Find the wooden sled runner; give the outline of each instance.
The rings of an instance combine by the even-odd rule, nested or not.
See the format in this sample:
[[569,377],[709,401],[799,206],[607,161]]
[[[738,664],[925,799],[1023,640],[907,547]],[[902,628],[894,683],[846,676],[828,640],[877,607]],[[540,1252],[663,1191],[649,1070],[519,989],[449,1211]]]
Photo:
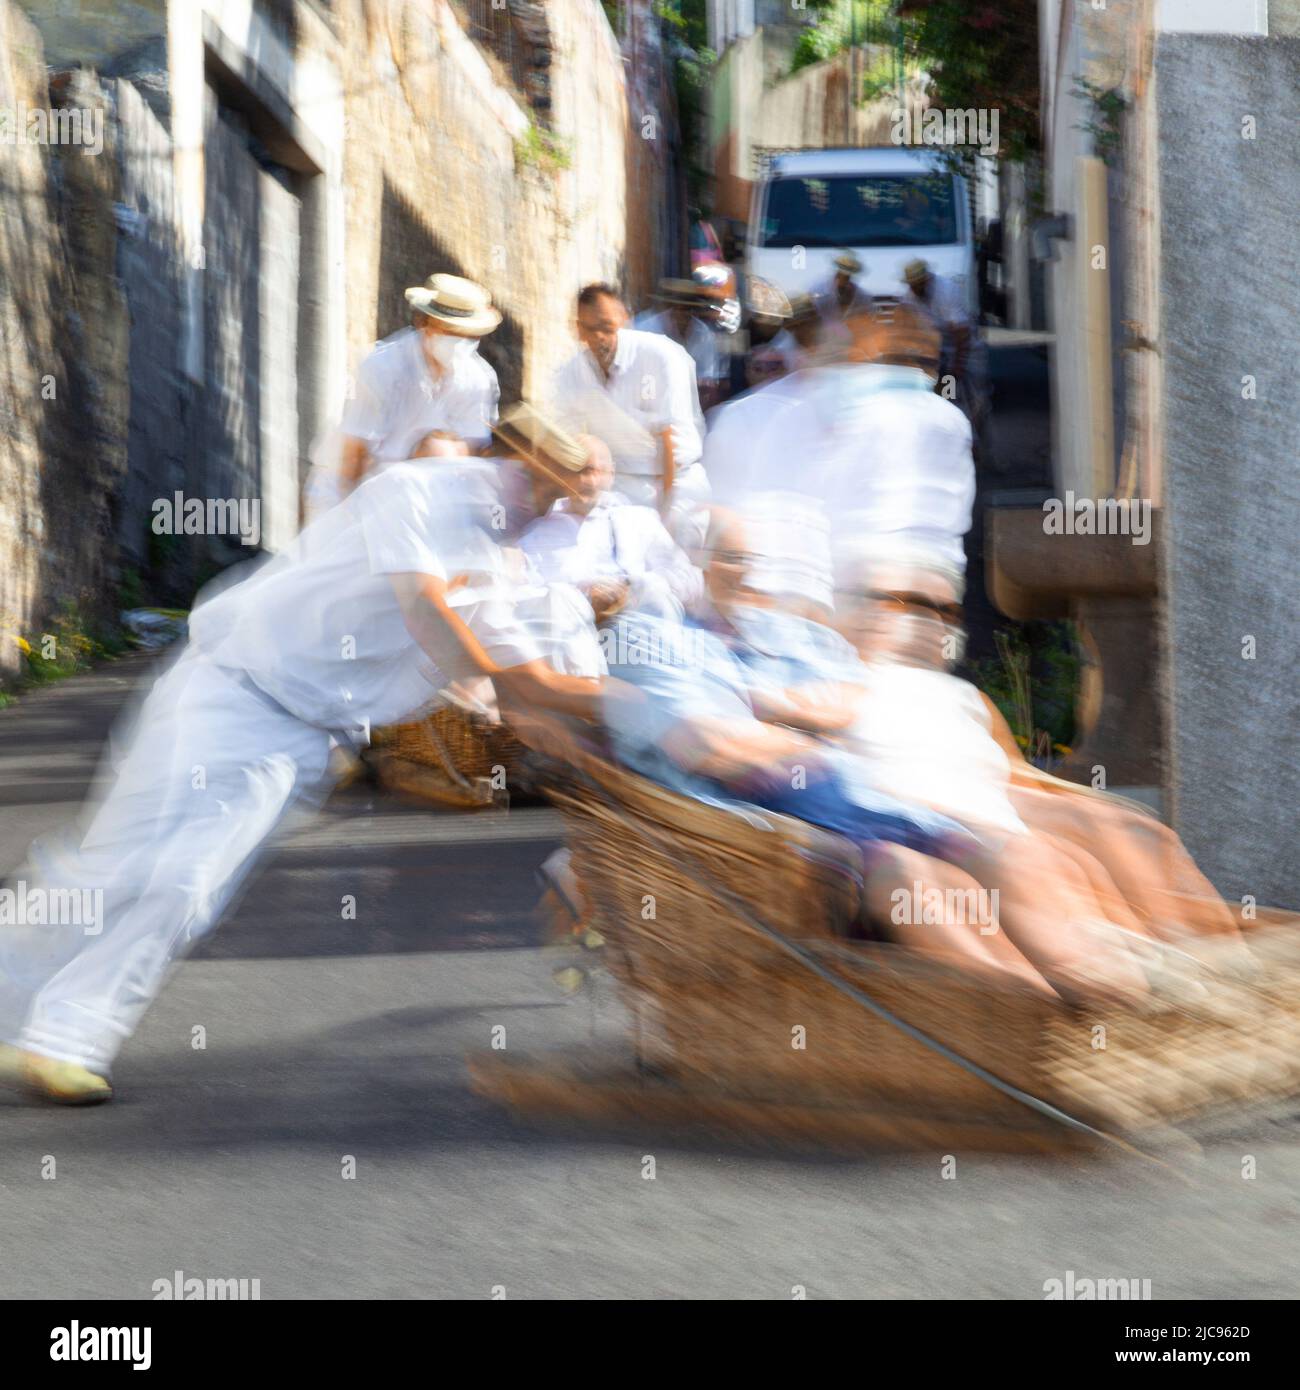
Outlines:
[[633,1018],[633,1061],[621,1067],[589,1057],[522,1062],[498,1053],[471,1061],[476,1087],[525,1114],[668,1127],[693,1126],[833,1147],[961,1147],[1037,1151],[1125,1143],[1188,1121],[1300,1093],[1300,930],[1295,919],[1274,913],[1246,926],[1256,969],[1246,972],[1224,950],[1222,971],[1211,954],[1202,969],[1213,987],[1202,999],[1153,997],[1138,1007],[1073,1008],[1014,984],[953,969],[892,944],[850,939],[859,912],[855,851],[837,837],[783,815],[703,805],[575,749],[568,773],[548,793],[563,813],[586,924],[603,935],[605,961]]

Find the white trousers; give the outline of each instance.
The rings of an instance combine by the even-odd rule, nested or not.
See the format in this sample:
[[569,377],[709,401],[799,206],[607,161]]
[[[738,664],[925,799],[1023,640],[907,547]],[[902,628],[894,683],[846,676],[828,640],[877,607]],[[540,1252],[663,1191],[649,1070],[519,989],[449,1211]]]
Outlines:
[[214,926],[272,830],[295,798],[324,782],[331,739],[327,732],[297,719],[229,672],[190,650],[161,677],[139,711],[110,790],[84,834],[54,837],[33,844],[24,878],[29,891],[82,890],[98,897],[102,908],[94,925],[0,927],[0,1036],[13,1044],[105,1073],[160,987],[168,966]]

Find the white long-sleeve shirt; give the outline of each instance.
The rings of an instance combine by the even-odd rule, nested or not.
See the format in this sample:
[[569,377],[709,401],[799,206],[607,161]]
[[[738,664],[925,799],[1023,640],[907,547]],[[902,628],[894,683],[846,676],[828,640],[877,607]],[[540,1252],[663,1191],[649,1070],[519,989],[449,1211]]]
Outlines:
[[[680,343],[690,355],[695,364],[697,385],[701,382],[718,383],[726,378],[727,369],[719,348],[719,336],[697,317],[691,316],[685,341]],[[673,330],[675,326],[669,310],[655,312],[649,311],[638,315],[634,323],[636,329],[665,336],[674,342],[679,342]]]
[[363,440],[370,454],[369,475],[380,473],[392,463],[406,461],[420,440],[433,430],[444,429],[461,436],[472,449],[488,443],[498,413],[499,385],[494,369],[479,355],[477,339],[458,339],[450,365],[436,379],[428,368],[419,332],[408,327],[379,342],[361,362],[349,390],[341,424],[326,431],[312,446],[313,465],[305,489],[307,520],[314,520],[339,502],[342,493],[340,472],[344,440],[349,437]]
[[436,660],[411,637],[390,576],[415,574],[450,580],[463,575],[468,581],[447,597],[495,663],[505,668],[542,658],[573,674],[600,674],[599,650],[589,611],[562,611],[545,585],[518,581],[494,520],[507,511],[506,476],[497,460],[463,459],[430,467],[422,461],[395,465],[362,483],[349,497],[306,528],[285,551],[247,577],[200,603],[190,616],[190,644],[220,666],[241,672],[297,718],[330,730],[362,730],[395,722],[432,701],[445,686],[478,674],[448,630],[442,633]]
[[957,327],[973,327],[970,311],[962,293],[949,277],[932,272],[929,296],[925,299],[914,293],[910,287],[904,287],[899,295],[900,301],[921,312],[941,333]]
[[477,339],[458,339],[451,364],[436,378],[429,370],[418,331],[409,327],[380,342],[359,365],[340,429],[343,435],[364,440],[376,465],[405,460],[421,439],[432,430],[444,429],[461,436],[473,449],[488,442],[497,414],[499,387],[495,371],[479,353]]
[[850,573],[870,554],[910,555],[920,563],[929,558],[960,574],[966,568],[963,538],[970,527],[976,491],[970,425],[958,408],[933,392],[933,380],[914,368],[884,365],[855,365],[802,370],[743,396],[716,413],[710,433],[707,466],[715,501],[739,512],[760,526],[788,516],[790,523],[771,532],[781,540],[779,559],[782,573],[790,571],[793,551],[801,548],[800,567],[824,589],[832,571]]
[[657,612],[666,611],[665,596],[684,609],[693,606],[703,592],[702,575],[668,533],[657,513],[651,507],[629,504],[616,495],[606,494],[586,517],[573,512],[564,500],[525,530],[519,543],[547,584],[564,583],[582,589],[602,580],[626,580],[632,588],[630,607]]
[[672,430],[675,469],[680,473],[702,457],[704,424],[699,402],[694,360],[683,347],[660,334],[625,328],[620,330],[614,358],[608,377],[603,374],[588,349],[582,348],[558,371],[552,387],[552,402],[561,424],[575,432],[590,432],[604,438],[610,447],[619,477],[656,478],[663,472],[660,450],[629,447],[602,432],[601,418],[611,404],[652,436],[666,426]]

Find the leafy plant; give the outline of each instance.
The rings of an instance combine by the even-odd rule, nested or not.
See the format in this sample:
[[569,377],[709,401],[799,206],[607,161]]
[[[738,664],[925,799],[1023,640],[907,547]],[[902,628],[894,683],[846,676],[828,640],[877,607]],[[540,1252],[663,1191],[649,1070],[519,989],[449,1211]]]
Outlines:
[[[792,74],[806,67],[829,59],[853,44],[895,44],[898,32],[893,16],[891,0],[824,0],[824,4],[809,4],[820,16],[815,25],[804,30],[795,44],[790,69]],[[883,65],[889,69],[889,77],[880,86],[878,74],[875,83],[864,82],[864,91],[859,93],[859,99],[867,99],[892,86],[893,64],[887,59]]]
[[[104,626],[87,617],[77,599],[64,598],[45,631],[37,634],[30,640],[11,631],[6,634],[19,648],[24,658],[24,668],[18,684],[29,687],[48,684],[88,669],[100,660],[113,658],[128,650],[131,644],[117,625]],[[0,691],[0,709],[13,703],[16,697],[13,691]]]
[[662,26],[673,61],[672,68],[683,161],[688,175],[688,202],[699,204],[709,181],[701,140],[705,104],[718,56],[708,45],[708,26],[705,0],[655,0],[654,11]]
[[570,141],[546,129],[530,119],[527,130],[515,143],[515,157],[517,166],[534,168],[542,172],[550,173],[569,168],[572,162],[572,147]]
[[1068,752],[1076,733],[1075,708],[1081,664],[1074,629],[1070,623],[1033,623],[1012,624],[994,633],[998,661],[967,663],[972,680],[998,707],[1016,739],[1033,762],[1046,767]]
[[943,109],[998,110],[1002,157],[1015,161],[1025,160],[1040,148],[1038,17],[1038,0],[982,0],[934,0],[933,4],[900,20],[908,56],[929,73],[931,103]]
[[88,625],[76,600],[68,598],[62,601],[50,624],[50,631],[40,634],[34,642],[21,642],[26,657],[28,680],[34,684],[42,684],[74,674],[89,667],[101,652],[101,645],[87,630]]
[[1071,94],[1089,102],[1092,114],[1088,120],[1076,128],[1082,129],[1092,136],[1097,155],[1109,166],[1122,147],[1122,119],[1129,107],[1129,101],[1117,87],[1106,88],[1081,76],[1076,78]]

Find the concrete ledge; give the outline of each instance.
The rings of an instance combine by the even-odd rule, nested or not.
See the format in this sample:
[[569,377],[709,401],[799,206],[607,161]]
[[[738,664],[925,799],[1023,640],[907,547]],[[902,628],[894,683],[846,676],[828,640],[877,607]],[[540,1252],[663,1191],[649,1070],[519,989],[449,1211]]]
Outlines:
[[1157,589],[1158,512],[1152,513],[1153,533],[1149,544],[1133,545],[1131,537],[1120,535],[1047,534],[1044,529],[1044,514],[1040,507],[988,508],[985,514],[987,545],[987,586],[990,599],[1006,615],[1020,620],[1070,617],[1074,602],[1083,596],[1153,598]]
[[1060,773],[1069,779],[1088,781],[1096,767],[1104,767],[1109,785],[1163,786],[1159,708],[1154,694],[1158,684],[1156,610],[1160,512],[1153,511],[1149,543],[1137,546],[1125,535],[1047,534],[1041,506],[986,509],[986,587],[990,600],[1003,613],[1018,620],[1072,619],[1078,627],[1086,659],[1076,704],[1076,749]]

